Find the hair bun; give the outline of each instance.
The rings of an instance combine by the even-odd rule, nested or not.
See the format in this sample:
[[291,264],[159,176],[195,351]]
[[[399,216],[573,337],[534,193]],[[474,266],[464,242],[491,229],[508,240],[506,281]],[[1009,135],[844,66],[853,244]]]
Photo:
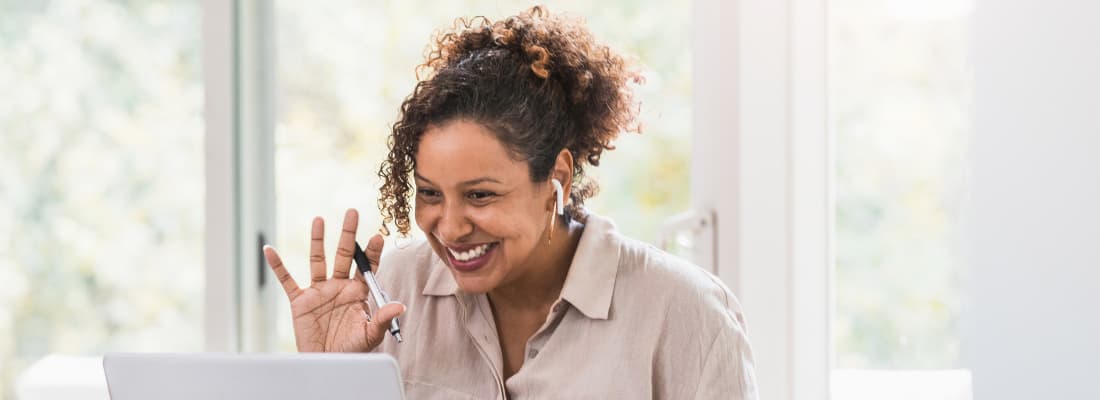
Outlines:
[[[419,79],[428,79],[438,71],[458,63],[473,53],[490,49],[504,49],[524,56],[533,75],[544,80],[553,79],[562,84],[569,101],[578,107],[611,106],[610,114],[625,118],[613,118],[608,121],[618,125],[619,131],[633,131],[638,129],[633,120],[637,114],[626,110],[636,108],[630,91],[619,90],[628,83],[642,83],[641,74],[630,68],[624,59],[605,45],[597,43],[579,18],[558,14],[551,14],[544,6],[534,6],[514,16],[494,22],[483,16],[456,19],[451,29],[438,32],[427,52],[427,61],[417,68]],[[592,104],[593,99],[604,104]],[[605,99],[615,100],[608,104]]]
[[525,48],[525,52],[528,57],[534,60],[530,66],[532,72],[537,76],[543,79],[549,78],[550,72],[550,54],[544,47],[532,44]]

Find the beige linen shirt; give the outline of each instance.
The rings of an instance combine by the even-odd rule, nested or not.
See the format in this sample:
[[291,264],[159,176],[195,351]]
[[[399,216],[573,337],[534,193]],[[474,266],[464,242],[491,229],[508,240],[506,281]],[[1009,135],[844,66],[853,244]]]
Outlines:
[[523,367],[509,379],[503,379],[502,355],[489,302],[485,295],[461,292],[447,267],[423,239],[384,253],[378,279],[393,300],[404,302],[408,310],[401,318],[404,343],[398,344],[388,335],[380,348],[398,359],[408,399],[477,399],[531,398],[536,399],[757,399],[753,362],[738,302],[728,288],[708,272],[646,244],[619,235],[610,220],[590,214],[559,297],[543,325],[527,342]]

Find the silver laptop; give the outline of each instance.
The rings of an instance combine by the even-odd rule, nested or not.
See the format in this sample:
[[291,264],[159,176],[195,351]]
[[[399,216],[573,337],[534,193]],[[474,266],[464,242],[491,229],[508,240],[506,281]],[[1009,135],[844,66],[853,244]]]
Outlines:
[[111,353],[104,356],[103,365],[111,400],[145,400],[152,399],[173,400],[214,399],[298,400],[311,399],[348,400],[403,400],[404,396],[398,365],[392,357],[386,354],[348,354],[322,353],[267,355],[223,354],[160,354]]

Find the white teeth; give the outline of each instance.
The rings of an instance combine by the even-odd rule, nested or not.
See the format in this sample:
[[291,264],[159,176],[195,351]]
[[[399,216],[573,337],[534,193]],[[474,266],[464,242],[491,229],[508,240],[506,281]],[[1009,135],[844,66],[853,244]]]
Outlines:
[[457,252],[451,248],[447,248],[454,258],[460,261],[467,261],[483,256],[492,244],[490,243],[481,245],[467,251],[461,252]]

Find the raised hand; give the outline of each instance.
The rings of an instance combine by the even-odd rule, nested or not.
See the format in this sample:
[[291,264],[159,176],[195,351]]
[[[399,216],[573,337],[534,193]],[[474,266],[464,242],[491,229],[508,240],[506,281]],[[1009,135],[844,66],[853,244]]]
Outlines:
[[[274,247],[265,246],[264,254],[290,301],[297,347],[299,352],[364,352],[372,350],[382,342],[392,319],[405,311],[404,305],[392,302],[383,306],[372,316],[365,302],[369,295],[369,289],[358,271],[352,272],[352,264],[358,220],[357,210],[350,209],[346,212],[333,266],[333,275],[328,277],[323,243],[324,231],[324,221],[319,216],[312,221],[310,259],[311,283],[307,288],[300,288],[286,269]],[[378,268],[383,242],[381,235],[373,235],[365,250],[374,268]]]

